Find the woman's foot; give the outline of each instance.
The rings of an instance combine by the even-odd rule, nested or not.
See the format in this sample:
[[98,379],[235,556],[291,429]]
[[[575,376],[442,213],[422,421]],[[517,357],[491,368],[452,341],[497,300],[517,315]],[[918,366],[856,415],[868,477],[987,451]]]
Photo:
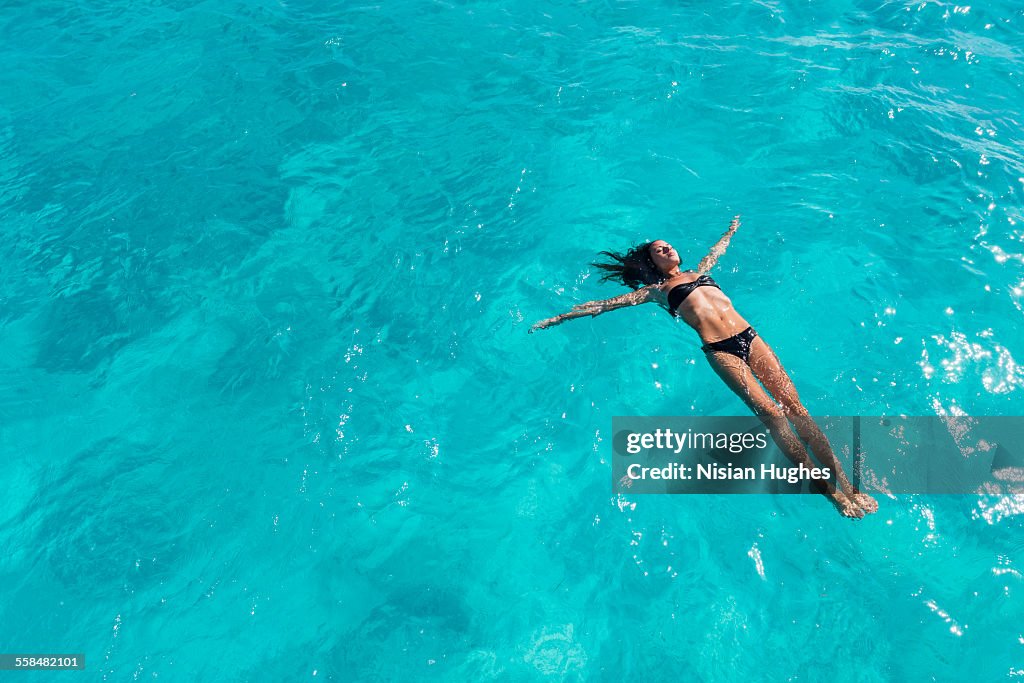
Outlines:
[[832,493],[827,495],[841,515],[851,518],[863,518],[866,513],[861,507],[837,489]]
[[847,499],[859,508],[866,514],[876,513],[879,507],[878,502],[871,496],[858,490],[850,481],[841,481],[841,488]]
[[861,508],[866,513],[875,513],[878,509],[878,503],[874,498],[867,494],[855,491],[852,495],[848,496],[848,499]]

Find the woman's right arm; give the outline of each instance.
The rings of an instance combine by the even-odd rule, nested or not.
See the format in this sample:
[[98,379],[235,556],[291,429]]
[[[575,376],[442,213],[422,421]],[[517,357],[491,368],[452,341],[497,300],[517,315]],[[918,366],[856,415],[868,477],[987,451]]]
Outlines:
[[569,312],[536,323],[528,331],[532,333],[535,329],[542,329],[559,324],[567,320],[587,316],[595,316],[619,308],[641,304],[654,300],[656,285],[650,285],[623,295],[604,300],[587,302],[577,305]]
[[718,258],[724,254],[727,247],[732,236],[736,231],[740,224],[740,216],[738,215],[733,218],[728,229],[698,265],[697,272],[702,275],[707,273],[717,262]]

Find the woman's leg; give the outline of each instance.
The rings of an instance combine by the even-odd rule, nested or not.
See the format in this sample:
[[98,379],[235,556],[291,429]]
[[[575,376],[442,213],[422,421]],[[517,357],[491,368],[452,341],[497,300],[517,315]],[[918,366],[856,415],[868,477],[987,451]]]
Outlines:
[[[784,410],[775,404],[758,382],[750,368],[737,357],[723,352],[712,352],[706,354],[708,361],[723,380],[767,426],[774,440],[786,457],[796,464],[802,464],[809,468],[816,466],[809,458],[803,445],[790,428]],[[842,515],[850,517],[864,517],[864,512],[843,493],[828,484],[823,492],[834,503]]]
[[810,416],[806,408],[802,405],[795,387],[773,350],[759,335],[753,340],[749,361],[753,374],[782,406],[785,415],[793,422],[800,436],[810,447],[816,458],[825,466],[836,472],[837,479],[843,492],[868,512],[876,512],[878,503],[871,497],[856,490],[849,481],[825,435]]

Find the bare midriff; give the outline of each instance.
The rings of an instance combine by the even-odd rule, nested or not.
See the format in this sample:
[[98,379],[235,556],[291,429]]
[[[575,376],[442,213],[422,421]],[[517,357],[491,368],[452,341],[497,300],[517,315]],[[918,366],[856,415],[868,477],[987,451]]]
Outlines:
[[[717,287],[703,286],[695,289],[680,303],[675,313],[697,332],[703,342],[708,343],[730,338],[746,329],[750,324],[736,311],[728,297]],[[663,294],[673,286],[680,282],[674,282],[663,290]]]

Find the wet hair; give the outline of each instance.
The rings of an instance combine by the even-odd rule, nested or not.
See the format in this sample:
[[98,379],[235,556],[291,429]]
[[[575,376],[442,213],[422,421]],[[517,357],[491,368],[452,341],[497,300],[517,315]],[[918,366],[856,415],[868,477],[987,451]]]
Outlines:
[[658,268],[651,257],[650,248],[653,242],[647,242],[633,247],[622,254],[602,250],[599,255],[609,256],[614,262],[592,263],[591,265],[605,272],[598,282],[603,282],[616,279],[635,290],[649,284],[659,284],[665,281],[666,277]]

